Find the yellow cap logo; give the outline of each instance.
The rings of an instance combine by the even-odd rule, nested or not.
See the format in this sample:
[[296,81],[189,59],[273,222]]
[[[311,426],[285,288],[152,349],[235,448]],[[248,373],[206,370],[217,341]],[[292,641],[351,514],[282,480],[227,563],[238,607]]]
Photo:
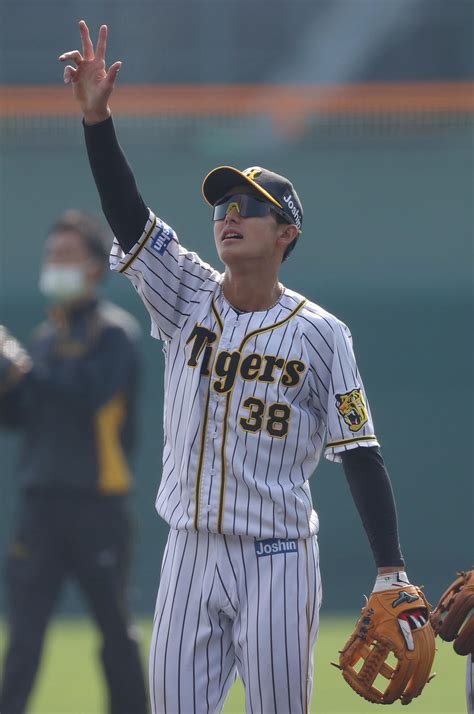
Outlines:
[[262,173],[262,169],[259,167],[254,167],[252,168],[246,169],[243,173],[246,177],[252,180],[253,180]]

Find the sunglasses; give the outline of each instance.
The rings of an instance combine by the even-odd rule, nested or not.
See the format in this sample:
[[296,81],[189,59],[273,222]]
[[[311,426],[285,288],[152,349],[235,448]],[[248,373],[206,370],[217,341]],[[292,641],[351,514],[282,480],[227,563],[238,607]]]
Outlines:
[[234,207],[242,218],[251,217],[263,217],[269,215],[272,211],[282,216],[289,223],[293,223],[285,212],[267,201],[261,200],[249,194],[235,194],[224,199],[213,206],[213,222],[223,220]]

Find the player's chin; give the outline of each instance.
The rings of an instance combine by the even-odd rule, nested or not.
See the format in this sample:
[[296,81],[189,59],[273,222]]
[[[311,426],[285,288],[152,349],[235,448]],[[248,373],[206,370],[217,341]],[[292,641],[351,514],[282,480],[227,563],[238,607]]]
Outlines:
[[218,244],[217,248],[220,259],[225,262],[226,256],[233,257],[239,256],[245,258],[248,251],[242,239],[226,239]]

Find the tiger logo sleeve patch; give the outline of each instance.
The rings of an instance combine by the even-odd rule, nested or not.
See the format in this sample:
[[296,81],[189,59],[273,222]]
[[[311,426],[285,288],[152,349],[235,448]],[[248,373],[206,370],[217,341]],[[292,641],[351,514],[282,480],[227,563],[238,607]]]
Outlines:
[[345,393],[335,395],[336,399],[336,406],[345,423],[347,424],[351,432],[357,432],[368,422],[368,410],[361,390],[357,388]]

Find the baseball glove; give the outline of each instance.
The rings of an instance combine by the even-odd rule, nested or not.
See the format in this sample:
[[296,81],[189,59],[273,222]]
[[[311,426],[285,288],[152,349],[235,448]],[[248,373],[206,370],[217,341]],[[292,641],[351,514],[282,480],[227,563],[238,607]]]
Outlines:
[[[361,613],[354,632],[340,653],[339,666],[346,681],[360,696],[373,703],[388,704],[400,699],[403,704],[409,704],[414,697],[419,696],[430,677],[430,672],[435,653],[435,636],[429,621],[430,606],[421,590],[415,586],[408,585],[396,591],[388,590],[372,593]],[[383,682],[384,689],[379,689]]]
[[26,351],[18,341],[9,332],[5,326],[0,325],[0,394],[7,391],[23,377],[30,369],[32,365],[31,359]]
[[456,653],[463,655],[474,654],[474,569],[469,571],[460,572],[458,576],[441,597],[430,618],[433,629],[442,639],[449,642],[453,641],[453,647]]

